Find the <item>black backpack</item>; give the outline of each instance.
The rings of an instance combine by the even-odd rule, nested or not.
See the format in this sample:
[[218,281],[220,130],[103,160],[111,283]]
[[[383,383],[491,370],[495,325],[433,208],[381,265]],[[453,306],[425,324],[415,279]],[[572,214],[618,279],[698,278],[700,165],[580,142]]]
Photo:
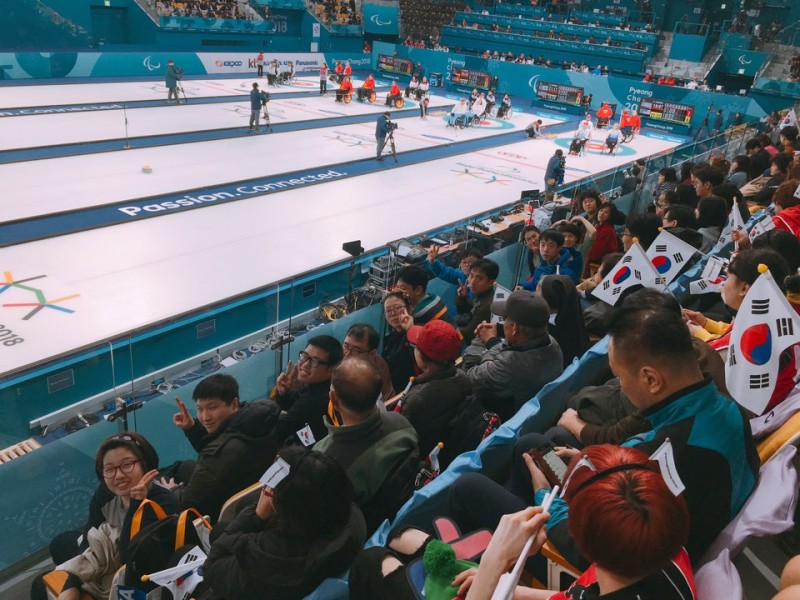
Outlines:
[[[185,547],[204,546],[193,524],[191,515],[203,518],[195,509],[188,509],[177,515],[167,515],[157,503],[145,499],[134,516],[131,531],[131,541],[128,548],[128,556],[125,572],[125,585],[149,592],[158,586],[150,582],[142,581],[142,576],[163,570],[175,564],[175,554],[185,552]],[[153,511],[158,520],[140,529],[143,512],[148,506]],[[203,519],[204,525],[210,529],[210,525]]]

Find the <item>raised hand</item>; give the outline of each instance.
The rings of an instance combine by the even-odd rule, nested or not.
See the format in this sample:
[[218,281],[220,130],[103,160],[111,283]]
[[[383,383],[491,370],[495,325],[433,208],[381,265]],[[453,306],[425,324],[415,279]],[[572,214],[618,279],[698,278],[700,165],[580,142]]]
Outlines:
[[279,394],[284,395],[295,385],[297,378],[297,368],[290,359],[287,364],[286,370],[279,375],[277,379],[276,386]]
[[440,251],[440,247],[436,244],[431,244],[428,249],[428,253],[427,260],[432,263],[436,260],[438,256]]
[[190,414],[185,404],[177,397],[175,399],[178,406],[179,412],[173,415],[173,423],[178,427],[185,430],[191,429],[194,425],[194,419]]
[[462,297],[466,297],[467,295],[467,287],[465,282],[459,282],[459,286],[457,292],[458,295]]
[[399,320],[400,326],[404,329],[402,330],[408,331],[414,324],[414,320],[412,315],[407,312],[409,311],[404,311]]
[[130,498],[137,500],[144,500],[147,496],[149,485],[158,475],[158,471],[154,469],[145,474],[136,485],[131,488],[130,493]]

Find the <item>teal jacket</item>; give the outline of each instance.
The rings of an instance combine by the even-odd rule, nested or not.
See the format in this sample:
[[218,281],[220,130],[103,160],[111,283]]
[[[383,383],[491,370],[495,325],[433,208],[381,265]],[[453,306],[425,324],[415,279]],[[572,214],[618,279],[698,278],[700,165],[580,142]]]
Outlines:
[[[749,422],[734,401],[720,393],[712,380],[704,380],[681,390],[642,412],[652,430],[627,440],[622,446],[635,447],[650,455],[669,438],[672,445],[677,472],[686,488],[683,494],[691,516],[689,538],[685,546],[695,566],[724,528],[738,513],[754,489],[760,464],[753,440]],[[561,500],[551,508],[551,518],[548,524],[548,535],[558,549],[570,560],[575,550],[569,537],[565,521],[568,511]],[[537,503],[541,503],[542,493],[541,489],[536,496]]]

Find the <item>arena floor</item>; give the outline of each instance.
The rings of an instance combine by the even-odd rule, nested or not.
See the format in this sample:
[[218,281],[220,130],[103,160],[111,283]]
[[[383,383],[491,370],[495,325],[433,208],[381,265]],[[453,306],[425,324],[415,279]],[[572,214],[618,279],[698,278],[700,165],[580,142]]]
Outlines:
[[[570,131],[530,142],[522,131],[535,115],[518,111],[510,120],[485,119],[481,127],[458,130],[446,127],[444,115],[454,99],[434,94],[427,120],[420,119],[414,101],[393,114],[401,128],[395,133],[399,163],[375,161],[375,120],[383,104],[339,103],[317,94],[318,79],[309,77],[274,91],[269,107],[274,134],[248,132],[249,107],[244,95],[253,79],[226,79],[185,83],[189,105],[164,106],[165,88],[154,82],[15,86],[3,89],[0,123],[0,176],[6,191],[0,202],[0,263],[7,283],[45,274],[42,285],[51,308],[15,325],[24,341],[0,370],[12,371],[115,336],[343,259],[342,242],[359,238],[367,250],[514,201],[522,190],[543,188],[544,167],[556,148],[568,145]],[[642,135],[612,157],[591,149],[585,156],[568,158],[567,182],[679,145],[681,138]],[[25,289],[5,287],[1,311],[23,310],[31,300]],[[551,115],[540,115],[546,126],[570,127]],[[56,338],[43,334],[56,328],[63,334]],[[129,139],[124,136],[127,116]]]

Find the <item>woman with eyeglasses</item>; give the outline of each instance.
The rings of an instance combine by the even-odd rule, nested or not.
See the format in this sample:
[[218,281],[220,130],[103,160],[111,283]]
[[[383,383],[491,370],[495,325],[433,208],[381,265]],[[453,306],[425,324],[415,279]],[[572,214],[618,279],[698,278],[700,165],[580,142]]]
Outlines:
[[[152,445],[139,433],[128,432],[107,437],[101,444],[95,459],[95,471],[100,483],[90,502],[88,522],[82,530],[63,532],[50,543],[50,552],[57,569],[68,572],[68,577],[57,600],[78,600],[82,591],[99,600],[108,598],[114,573],[126,562],[132,519],[142,501],[147,498],[159,504],[167,514],[174,514],[180,509],[177,497],[168,489],[154,481],[158,473],[158,456]],[[32,585],[31,600],[44,600],[47,596],[42,580],[38,577]],[[141,525],[145,527],[156,519],[152,511],[145,510]]]
[[398,392],[404,390],[409,383],[409,379],[418,374],[413,349],[407,340],[407,332],[414,324],[412,309],[408,295],[400,291],[392,291],[387,294],[383,303],[388,332],[384,335],[382,356],[389,366],[393,387]]
[[348,568],[366,540],[366,526],[361,512],[353,502],[354,495],[352,485],[346,473],[334,459],[321,453],[295,446],[282,449],[277,460],[285,462],[285,470],[272,480],[278,483],[263,488],[257,503],[246,505],[232,520],[219,523],[211,533],[211,549],[204,567],[204,585],[211,589],[200,595],[200,599],[253,600],[270,599],[291,600],[304,598],[327,578],[339,575]]

